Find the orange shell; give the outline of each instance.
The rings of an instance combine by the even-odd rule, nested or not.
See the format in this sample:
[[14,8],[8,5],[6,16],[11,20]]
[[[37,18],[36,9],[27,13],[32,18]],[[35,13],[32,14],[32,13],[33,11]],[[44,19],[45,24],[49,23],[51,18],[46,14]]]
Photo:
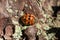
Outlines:
[[27,25],[33,25],[35,22],[35,16],[33,14],[29,14],[27,13],[23,15],[21,19],[24,24]]

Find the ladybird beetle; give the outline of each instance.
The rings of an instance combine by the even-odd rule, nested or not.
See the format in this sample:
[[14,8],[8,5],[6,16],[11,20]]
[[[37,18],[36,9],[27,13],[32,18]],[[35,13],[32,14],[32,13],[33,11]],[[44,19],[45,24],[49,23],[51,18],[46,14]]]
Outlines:
[[21,19],[21,21],[24,23],[22,24],[29,25],[33,25],[35,22],[35,16],[33,14],[29,14],[27,13],[23,15]]

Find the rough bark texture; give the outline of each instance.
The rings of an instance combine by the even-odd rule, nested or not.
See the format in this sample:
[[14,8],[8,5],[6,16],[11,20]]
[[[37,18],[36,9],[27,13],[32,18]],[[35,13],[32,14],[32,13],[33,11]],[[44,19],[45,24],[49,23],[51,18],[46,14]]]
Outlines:
[[[60,37],[58,32],[60,32],[60,28],[59,30],[60,26],[60,0],[0,0],[0,39],[3,40],[1,39],[6,40],[60,40]],[[20,19],[25,13],[32,14],[35,16],[35,20],[36,22],[32,25],[27,26],[22,23]],[[55,29],[56,31],[57,32],[54,31]],[[56,35],[58,36],[55,36]]]

